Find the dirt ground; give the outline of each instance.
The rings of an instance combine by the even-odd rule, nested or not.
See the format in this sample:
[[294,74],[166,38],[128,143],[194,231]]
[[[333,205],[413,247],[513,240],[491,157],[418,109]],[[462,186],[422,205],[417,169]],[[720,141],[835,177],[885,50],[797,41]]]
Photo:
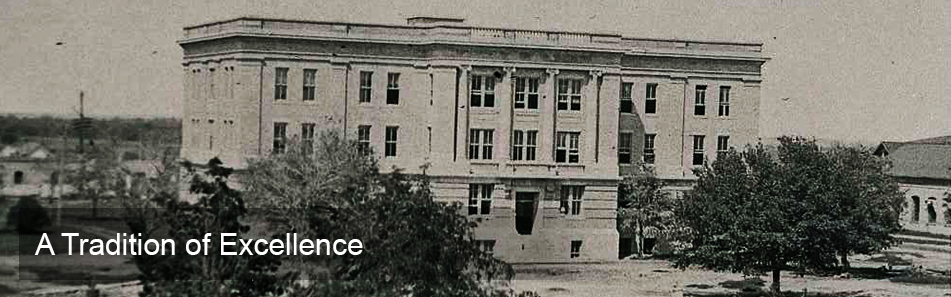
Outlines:
[[[543,265],[516,265],[517,274],[513,283],[515,289],[521,291],[533,291],[545,297],[572,296],[732,296],[740,293],[745,286],[760,290],[768,290],[770,285],[768,277],[748,279],[741,274],[716,272],[694,268],[682,270],[671,267],[666,260],[625,260],[615,263],[599,264]],[[812,296],[819,292],[823,296],[865,296],[872,297],[885,296],[936,297],[951,296],[951,282],[940,284],[915,284],[897,281],[893,278],[857,275],[846,278],[835,276],[799,276],[790,272],[783,272],[781,276],[782,290],[800,297],[804,289]],[[913,263],[937,270],[951,268],[951,253],[912,251],[896,248],[885,253],[871,256],[857,256],[852,258],[853,267],[873,270],[881,266],[883,259],[915,259]]]

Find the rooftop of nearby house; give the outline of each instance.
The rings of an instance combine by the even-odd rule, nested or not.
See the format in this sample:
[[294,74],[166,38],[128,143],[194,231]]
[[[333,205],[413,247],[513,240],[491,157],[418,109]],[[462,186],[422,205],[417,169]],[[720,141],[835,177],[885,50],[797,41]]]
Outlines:
[[951,135],[903,142],[882,142],[875,151],[875,155],[887,157],[893,163],[889,174],[898,177],[951,180]]

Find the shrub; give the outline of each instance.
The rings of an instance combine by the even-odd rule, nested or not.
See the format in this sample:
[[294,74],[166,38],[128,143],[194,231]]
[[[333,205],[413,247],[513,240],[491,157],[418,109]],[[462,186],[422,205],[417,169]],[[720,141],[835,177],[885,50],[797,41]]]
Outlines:
[[46,211],[34,197],[22,197],[10,210],[8,214],[8,224],[14,224],[19,233],[35,233],[39,231],[50,224],[50,219]]

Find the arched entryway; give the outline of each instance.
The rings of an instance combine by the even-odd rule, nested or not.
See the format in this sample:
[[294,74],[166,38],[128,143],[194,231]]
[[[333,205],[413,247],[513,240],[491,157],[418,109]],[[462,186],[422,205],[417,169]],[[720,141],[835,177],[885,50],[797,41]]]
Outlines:
[[920,206],[920,198],[917,196],[912,196],[911,219],[914,223],[919,221]]
[[935,206],[937,200],[933,197],[929,197],[928,202],[927,210],[928,218],[928,223],[936,223],[937,221],[937,214]]

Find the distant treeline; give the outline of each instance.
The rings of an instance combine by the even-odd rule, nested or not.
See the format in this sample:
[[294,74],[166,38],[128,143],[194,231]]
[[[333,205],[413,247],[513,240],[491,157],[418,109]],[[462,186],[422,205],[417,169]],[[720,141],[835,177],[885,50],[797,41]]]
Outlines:
[[[121,141],[139,141],[175,144],[180,143],[181,135],[181,120],[177,118],[112,118],[90,117],[92,121],[91,127],[85,130],[85,137],[92,139],[103,139]],[[0,143],[7,144],[17,143],[26,139],[39,137],[46,138],[57,138],[65,136],[72,138],[79,136],[80,130],[75,127],[76,118],[66,118],[47,116],[0,115]]]

